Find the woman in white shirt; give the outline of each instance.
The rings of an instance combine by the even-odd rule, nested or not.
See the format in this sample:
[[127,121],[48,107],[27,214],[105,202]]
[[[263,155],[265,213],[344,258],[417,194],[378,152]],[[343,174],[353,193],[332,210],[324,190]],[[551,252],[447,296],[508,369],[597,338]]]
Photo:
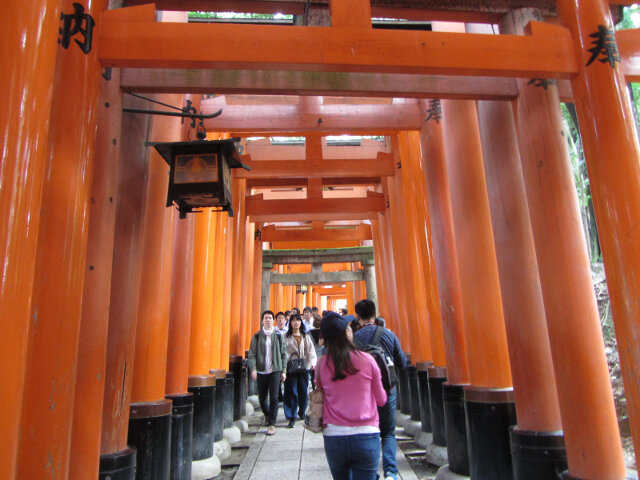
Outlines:
[[305,359],[306,370],[298,373],[288,372],[284,385],[284,393],[283,406],[285,415],[289,420],[288,428],[293,428],[295,425],[296,416],[300,419],[304,418],[308,402],[308,393],[309,371],[314,369],[317,361],[315,347],[311,336],[307,333],[300,314],[291,315],[289,322],[289,328],[284,338],[286,352],[289,359],[296,358]]

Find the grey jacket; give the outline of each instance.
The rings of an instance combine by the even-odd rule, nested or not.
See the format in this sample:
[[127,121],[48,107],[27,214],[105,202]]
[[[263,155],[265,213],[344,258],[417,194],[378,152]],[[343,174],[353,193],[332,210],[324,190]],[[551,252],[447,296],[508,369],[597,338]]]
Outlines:
[[[250,372],[254,371],[264,371],[266,367],[265,363],[266,351],[266,336],[261,328],[252,338],[247,359],[247,364]],[[271,337],[273,371],[283,371],[286,365],[287,356],[283,336],[274,331]]]

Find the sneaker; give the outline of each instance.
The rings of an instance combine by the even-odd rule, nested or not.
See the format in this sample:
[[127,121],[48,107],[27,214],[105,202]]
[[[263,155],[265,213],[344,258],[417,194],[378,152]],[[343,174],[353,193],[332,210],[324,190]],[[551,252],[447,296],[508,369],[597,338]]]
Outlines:
[[274,425],[270,425],[267,430],[266,435],[270,436],[275,434],[276,432],[275,426]]
[[294,428],[295,426],[295,419],[291,418],[293,419],[290,419],[288,424],[287,427],[288,428]]
[[396,476],[392,473],[388,472],[390,473],[385,473],[385,480],[397,480]]

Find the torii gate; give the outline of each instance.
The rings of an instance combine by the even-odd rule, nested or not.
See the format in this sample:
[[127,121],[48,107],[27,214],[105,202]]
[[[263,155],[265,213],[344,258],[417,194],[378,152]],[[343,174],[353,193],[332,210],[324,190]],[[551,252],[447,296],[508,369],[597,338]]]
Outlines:
[[[350,247],[352,248],[293,250],[263,250],[261,302],[261,311],[268,310],[270,302],[270,284],[275,283],[280,283],[288,285],[317,284],[329,284],[342,282],[365,281],[367,298],[377,303],[377,297],[374,256],[373,247]],[[298,273],[286,274],[272,273],[273,264],[312,264],[312,273]],[[360,262],[364,268],[358,271],[322,272],[322,263],[346,263],[348,262]]]

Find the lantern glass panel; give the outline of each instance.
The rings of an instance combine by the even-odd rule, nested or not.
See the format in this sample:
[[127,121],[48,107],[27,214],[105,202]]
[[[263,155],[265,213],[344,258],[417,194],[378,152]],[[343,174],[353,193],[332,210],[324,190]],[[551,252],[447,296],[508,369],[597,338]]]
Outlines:
[[218,182],[219,178],[218,173],[218,154],[194,154],[189,155],[177,155],[175,158],[174,184],[195,183],[201,183]]

